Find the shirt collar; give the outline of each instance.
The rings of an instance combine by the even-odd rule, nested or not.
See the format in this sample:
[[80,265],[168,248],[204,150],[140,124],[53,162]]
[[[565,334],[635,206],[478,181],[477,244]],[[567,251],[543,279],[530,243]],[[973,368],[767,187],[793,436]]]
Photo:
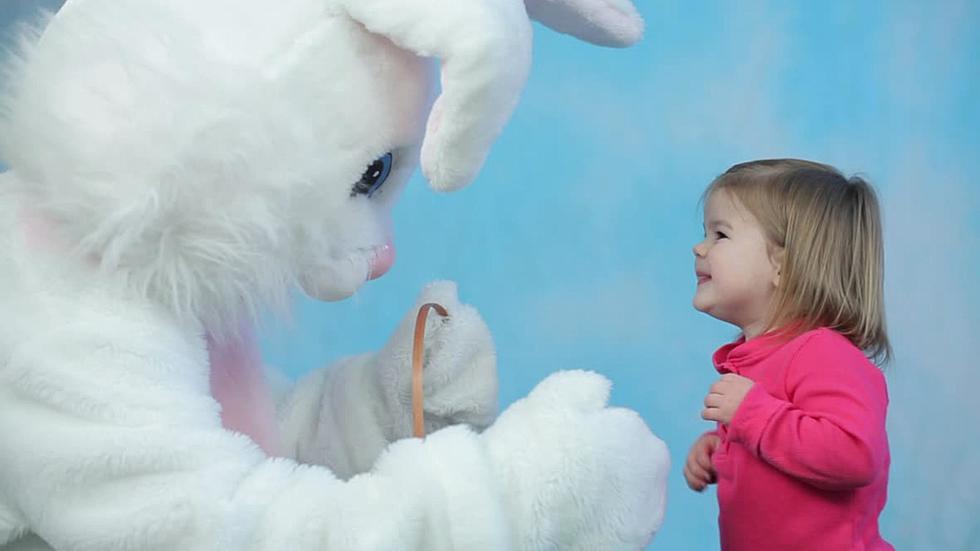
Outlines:
[[724,345],[717,349],[713,356],[713,362],[716,370],[722,373],[732,372],[739,373],[745,369],[758,363],[771,354],[773,347],[780,344],[780,333],[766,333],[747,341],[743,335],[733,342]]

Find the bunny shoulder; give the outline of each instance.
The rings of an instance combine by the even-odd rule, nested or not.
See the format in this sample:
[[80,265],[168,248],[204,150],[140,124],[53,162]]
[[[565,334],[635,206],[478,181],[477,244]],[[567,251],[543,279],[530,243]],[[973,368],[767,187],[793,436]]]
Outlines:
[[[199,326],[180,324],[166,309],[134,293],[93,264],[65,252],[39,216],[25,203],[6,195],[0,202],[0,252],[6,261],[0,264],[0,393],[0,418],[30,420],[0,431],[0,450],[18,449],[14,439],[31,438],[30,431],[44,425],[42,420],[116,425],[163,424],[176,427],[201,424],[220,429],[219,407],[209,393],[207,349]],[[0,462],[5,468],[30,455],[2,454]],[[9,173],[0,176],[2,184],[17,176]]]

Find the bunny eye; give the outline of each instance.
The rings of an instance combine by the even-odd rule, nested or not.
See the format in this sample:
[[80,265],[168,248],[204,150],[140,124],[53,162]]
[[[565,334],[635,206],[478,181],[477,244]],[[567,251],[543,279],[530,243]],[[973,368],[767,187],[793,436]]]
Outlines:
[[351,198],[360,195],[365,195],[370,197],[380,189],[390,174],[393,161],[393,156],[390,151],[375,160],[369,165],[361,176],[358,182],[354,184],[351,193]]

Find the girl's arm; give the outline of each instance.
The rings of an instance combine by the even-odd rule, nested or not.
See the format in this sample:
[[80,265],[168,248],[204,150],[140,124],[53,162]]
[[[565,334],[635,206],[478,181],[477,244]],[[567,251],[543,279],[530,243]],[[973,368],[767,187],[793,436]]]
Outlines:
[[772,396],[759,384],[754,385],[743,401],[729,425],[729,438],[746,446],[752,453],[781,471],[818,487],[829,489],[846,489],[864,486],[873,482],[883,468],[887,455],[885,417],[888,399],[883,375],[861,352],[836,333],[826,330],[815,333],[798,351],[787,371],[786,383],[787,402]]

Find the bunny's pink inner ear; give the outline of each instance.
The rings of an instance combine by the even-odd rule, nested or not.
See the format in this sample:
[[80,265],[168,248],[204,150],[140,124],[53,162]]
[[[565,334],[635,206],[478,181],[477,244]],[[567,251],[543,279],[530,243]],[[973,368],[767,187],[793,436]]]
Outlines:
[[600,46],[625,47],[636,43],[642,38],[644,30],[644,21],[630,0],[525,0],[528,15],[533,19],[556,31],[571,35],[583,40]]

